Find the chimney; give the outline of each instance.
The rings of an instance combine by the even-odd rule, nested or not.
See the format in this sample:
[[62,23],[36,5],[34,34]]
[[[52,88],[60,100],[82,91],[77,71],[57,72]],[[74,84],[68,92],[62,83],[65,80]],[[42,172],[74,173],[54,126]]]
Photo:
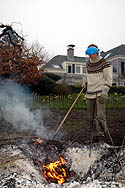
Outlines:
[[74,47],[76,46],[71,44],[67,46],[68,50],[67,48],[67,59],[69,60],[73,60],[74,58]]

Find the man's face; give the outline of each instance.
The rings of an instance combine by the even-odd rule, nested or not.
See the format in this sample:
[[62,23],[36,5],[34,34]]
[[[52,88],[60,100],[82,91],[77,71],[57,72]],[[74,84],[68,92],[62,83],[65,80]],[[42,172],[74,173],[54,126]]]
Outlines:
[[95,54],[91,54],[93,55],[89,55],[90,59],[94,61],[97,57],[99,55]]

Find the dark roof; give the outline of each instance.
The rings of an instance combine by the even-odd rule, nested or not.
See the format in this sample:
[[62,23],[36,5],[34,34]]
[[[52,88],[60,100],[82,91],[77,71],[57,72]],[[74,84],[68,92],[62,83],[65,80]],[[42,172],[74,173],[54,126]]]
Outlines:
[[121,55],[125,55],[125,44],[123,44],[121,45],[116,47],[112,49],[105,52],[100,52],[100,54],[101,56],[106,58],[110,58],[114,56]]
[[86,62],[87,58],[85,57],[80,57],[74,56],[74,59],[70,60],[66,57],[68,56],[60,55],[58,55],[54,57],[44,66],[47,68],[53,68],[51,67],[55,68],[51,65],[56,65],[60,67],[62,70],[62,64],[64,61],[77,62]]

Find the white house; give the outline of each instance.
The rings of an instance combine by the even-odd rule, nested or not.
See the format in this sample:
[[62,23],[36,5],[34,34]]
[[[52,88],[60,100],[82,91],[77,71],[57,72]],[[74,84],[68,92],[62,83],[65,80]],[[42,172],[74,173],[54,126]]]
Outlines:
[[105,52],[101,52],[101,56],[107,58],[108,61],[112,64],[113,70],[113,84],[117,86],[125,86],[125,44],[123,44],[121,45],[116,47],[112,49]]
[[[44,69],[49,73],[53,73],[62,77],[63,78],[59,81],[61,82],[65,82],[69,84],[72,84],[81,83],[83,78],[86,73],[86,63],[88,60],[88,58],[86,57],[80,57],[74,56],[74,49],[75,45],[68,45],[67,48],[67,55],[58,55],[54,57],[45,65]],[[112,64],[113,70],[113,84],[119,86],[125,86],[125,46],[124,44],[119,46],[105,52],[100,52],[100,55],[105,58]]]
[[67,55],[58,55],[52,58],[44,67],[47,72],[56,74],[62,77],[63,78],[59,81],[61,82],[65,82],[69,84],[80,83],[82,82],[82,79],[86,72],[86,62],[88,58],[84,57],[80,57],[74,56],[74,49],[75,45],[68,45],[67,48]]

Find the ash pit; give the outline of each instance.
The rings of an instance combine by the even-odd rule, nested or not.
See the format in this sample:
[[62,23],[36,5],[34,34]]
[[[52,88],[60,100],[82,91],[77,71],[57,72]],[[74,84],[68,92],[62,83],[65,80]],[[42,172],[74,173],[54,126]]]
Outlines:
[[[84,146],[77,143],[72,144],[72,147],[68,147],[68,143],[61,143],[60,141],[50,140],[45,140],[41,138],[31,136],[27,137],[23,136],[23,138],[13,139],[13,142],[1,146],[0,161],[0,185],[2,188],[11,187],[30,187],[34,188],[53,187],[53,188],[62,186],[65,188],[72,186],[85,188],[86,186],[91,187],[97,186],[98,187],[108,186],[111,187],[113,183],[114,188],[119,186],[120,187],[125,187],[125,180],[121,171],[125,171],[125,148],[123,147],[121,152],[121,147],[115,147],[115,152],[119,155],[119,159],[122,164],[122,170],[116,158],[114,152],[114,148],[106,144],[101,146],[94,144],[92,148],[91,157],[89,157],[90,149],[89,145]],[[66,178],[59,180],[65,182],[59,182],[58,178],[54,179],[51,177],[47,178],[45,174],[49,172],[46,166],[57,161],[59,162],[59,167],[57,169],[58,175],[63,174],[60,169],[66,169]]]
[[39,138],[36,139],[32,139],[32,141],[28,143],[33,151],[35,147],[35,152],[36,154],[32,156],[32,159],[34,163],[34,165],[37,165],[40,171],[42,176],[46,179],[48,183],[54,183],[63,184],[68,181],[71,177],[75,176],[75,172],[70,170],[70,166],[69,166],[64,158],[63,154],[64,152],[64,144],[61,143],[61,142],[53,140],[43,140]]

